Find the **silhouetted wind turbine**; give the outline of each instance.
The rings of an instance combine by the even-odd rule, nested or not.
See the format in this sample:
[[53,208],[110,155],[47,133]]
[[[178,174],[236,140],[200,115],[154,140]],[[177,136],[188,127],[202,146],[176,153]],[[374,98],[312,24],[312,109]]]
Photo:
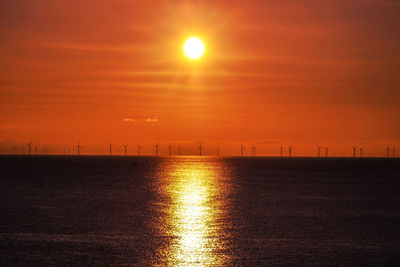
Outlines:
[[280,157],[283,157],[283,147],[281,143],[280,148]]
[[322,147],[318,145],[317,144],[318,153],[318,157],[320,157],[320,151]]
[[290,158],[292,155],[292,148],[289,144],[289,150],[288,148],[289,156]]
[[364,157],[363,156],[363,147],[361,147],[359,148],[360,154],[360,158]]
[[171,143],[168,147],[169,155],[170,157],[172,154],[172,145]]
[[112,144],[110,144],[109,147],[109,155],[112,156]]
[[325,150],[325,157],[328,157],[328,153],[329,147],[326,147]]
[[80,141],[79,143],[78,141],[77,152],[78,157],[80,154],[80,149],[83,147],[80,145]]
[[158,157],[159,149],[159,144],[157,144],[156,143],[155,148],[156,157]]
[[255,157],[256,155],[256,147],[252,146],[251,150],[252,148],[252,156]]
[[29,142],[28,145],[28,155],[31,155],[31,148],[32,142]]
[[128,144],[124,144],[124,155],[127,156],[127,152]]
[[353,146],[353,158],[357,157],[356,156],[356,154],[357,146]]

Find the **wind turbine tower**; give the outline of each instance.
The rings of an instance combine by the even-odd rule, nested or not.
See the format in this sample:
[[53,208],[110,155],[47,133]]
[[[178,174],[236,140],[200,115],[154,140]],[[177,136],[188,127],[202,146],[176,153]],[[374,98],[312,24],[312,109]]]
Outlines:
[[255,157],[256,155],[256,147],[252,146],[251,150],[252,148],[252,156]]
[[31,155],[31,150],[32,142],[28,143],[28,155]]
[[128,144],[125,144],[124,147],[124,155],[127,156],[127,152]]
[[280,157],[283,157],[283,147],[281,143],[280,148]]
[[289,154],[289,157],[292,157],[292,148],[290,145],[288,150]]
[[318,157],[320,157],[320,152],[322,147],[318,145],[317,147],[318,151]]
[[328,153],[329,147],[326,147],[325,150],[325,157],[328,157]]
[[[78,141],[77,152],[78,157],[80,154],[80,149],[83,147],[80,145],[80,141],[79,143]],[[46,149],[47,151],[47,148]]]
[[360,158],[363,158],[363,147],[360,147],[359,150],[360,154]]
[[357,157],[356,156],[357,146],[353,146],[353,158]]
[[158,157],[159,149],[159,144],[157,144],[156,143],[155,148],[156,157]]
[[169,156],[173,155],[172,154],[172,144],[170,144],[168,148],[169,152]]

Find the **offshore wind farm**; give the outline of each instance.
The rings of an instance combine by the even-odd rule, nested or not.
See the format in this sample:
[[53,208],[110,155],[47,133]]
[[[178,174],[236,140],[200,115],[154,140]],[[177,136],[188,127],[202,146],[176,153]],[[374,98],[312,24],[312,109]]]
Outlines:
[[249,0],[245,1],[177,0],[84,0],[0,1],[0,266],[400,266],[400,89],[400,2],[393,0],[305,0],[295,1]]
[[[93,145],[86,149],[82,149],[80,141],[75,145],[51,145],[35,144],[32,142],[25,144],[18,144],[11,141],[0,143],[0,155],[83,155],[136,156],[156,156],[160,155],[167,156],[217,156],[241,156],[254,157],[258,156],[263,157],[290,157],[294,156],[301,157],[351,157],[392,158],[398,157],[395,145],[375,144],[365,144],[355,145],[348,147],[347,152],[342,146],[338,146],[338,151],[328,154],[330,147],[323,147],[317,144],[314,151],[307,150],[301,152],[296,155],[292,154],[293,146],[289,145],[285,148],[282,144],[264,147],[256,147],[255,144],[261,145],[259,141],[247,144],[225,144],[225,155],[221,154],[224,146],[221,142],[186,142],[184,145],[180,144],[167,143],[162,144],[158,143],[154,144],[148,142],[147,145],[131,144],[132,147],[136,145],[138,150],[128,150],[129,144],[111,145],[113,144],[103,145],[107,148],[102,150],[101,145]],[[364,149],[369,153],[363,155]],[[148,149],[153,146],[156,150]],[[258,148],[261,154],[256,153]],[[199,144],[197,150],[196,152],[196,144]],[[202,143],[206,143],[205,147]]]

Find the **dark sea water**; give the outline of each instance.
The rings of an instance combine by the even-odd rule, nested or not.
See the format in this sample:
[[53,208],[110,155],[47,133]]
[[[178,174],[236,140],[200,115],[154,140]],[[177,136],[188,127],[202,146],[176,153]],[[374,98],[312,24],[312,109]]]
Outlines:
[[400,161],[396,159],[229,158],[209,158],[187,157],[178,158],[96,157],[44,157],[1,156],[0,161],[0,266],[211,266],[400,266]]

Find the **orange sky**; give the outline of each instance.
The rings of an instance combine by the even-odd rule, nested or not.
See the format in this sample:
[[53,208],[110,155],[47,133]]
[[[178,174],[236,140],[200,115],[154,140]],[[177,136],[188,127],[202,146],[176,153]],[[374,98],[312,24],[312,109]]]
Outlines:
[[[116,1],[96,0],[91,1],[65,0],[14,0],[0,2],[0,140],[30,141],[38,143],[73,144],[79,141],[86,144],[155,142],[174,143],[199,141],[232,144],[245,143],[292,144],[302,148],[302,154],[313,153],[317,142],[350,153],[349,145],[363,143],[380,144],[400,144],[400,2],[395,0],[257,1],[173,1],[120,0]],[[195,34],[205,40],[207,51],[201,60],[193,62],[184,57],[181,49],[185,38]]]

